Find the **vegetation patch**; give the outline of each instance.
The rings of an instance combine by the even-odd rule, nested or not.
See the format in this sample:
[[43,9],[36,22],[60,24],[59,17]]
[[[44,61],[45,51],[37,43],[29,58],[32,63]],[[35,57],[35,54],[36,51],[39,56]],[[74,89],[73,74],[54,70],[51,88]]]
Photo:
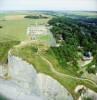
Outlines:
[[[86,17],[84,18],[80,16],[80,18],[79,16],[77,20],[76,18],[74,19],[66,17],[56,17],[49,21],[49,24],[52,25],[51,32],[52,30],[53,35],[56,39],[56,41],[62,45],[61,50],[59,46],[60,51],[59,49],[59,51],[61,56],[62,57],[65,59],[60,61],[65,63],[69,61],[70,63],[71,61],[73,65],[77,67],[78,64],[77,63],[79,57],[78,52],[79,52],[78,49],[79,45],[80,47],[80,53],[84,54],[82,53],[86,52],[86,54],[89,50],[91,52],[94,58],[93,60],[94,60],[96,67],[97,69],[97,45],[96,47],[97,43],[97,21],[94,20],[97,20],[96,18],[88,18]],[[95,26],[94,24],[95,22]],[[64,56],[66,57],[63,57]],[[96,71],[97,73],[97,70]]]
[[17,41],[8,41],[6,42],[0,42],[0,63],[4,64],[7,63],[8,55],[8,51],[15,45],[19,44],[21,42]]
[[49,16],[39,15],[36,16],[32,15],[28,15],[23,18],[35,19],[47,19],[48,17]]

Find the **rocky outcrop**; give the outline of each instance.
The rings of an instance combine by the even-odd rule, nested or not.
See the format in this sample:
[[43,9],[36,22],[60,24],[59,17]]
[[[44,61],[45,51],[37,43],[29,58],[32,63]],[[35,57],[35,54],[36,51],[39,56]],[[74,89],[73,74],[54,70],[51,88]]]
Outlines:
[[51,77],[43,74],[38,74],[39,82],[40,92],[41,90],[42,95],[46,97],[47,99],[48,100],[73,100],[73,99],[70,93],[59,83]]
[[97,100],[97,93],[88,88],[83,85],[78,85],[75,89],[75,93],[79,93],[80,95],[80,96],[78,100],[84,100],[84,98],[91,98],[88,100]]
[[25,61],[24,61],[20,58],[13,56],[9,55],[8,60],[8,75],[10,78],[10,80],[6,80],[2,79],[0,81],[0,94],[1,94],[13,100],[73,100],[72,96],[68,92],[60,83],[51,77],[47,75],[40,73],[38,74],[36,70],[34,69],[33,65],[30,64]]
[[37,73],[33,66],[28,63],[27,63],[20,58],[14,56],[10,56],[12,57],[9,57],[8,61],[9,71],[9,77],[11,77],[16,83],[17,84],[23,88],[27,94],[29,94],[34,93],[38,95],[39,94],[40,94],[39,92],[39,88],[37,83],[37,79],[38,79]]

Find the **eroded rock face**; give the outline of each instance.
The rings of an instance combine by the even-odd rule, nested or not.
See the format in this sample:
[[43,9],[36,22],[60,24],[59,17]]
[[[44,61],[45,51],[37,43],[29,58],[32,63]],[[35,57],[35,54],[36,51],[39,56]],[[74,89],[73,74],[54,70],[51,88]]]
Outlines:
[[[33,93],[33,94],[30,95],[30,94],[27,94],[27,93],[26,94],[24,88],[21,87],[21,86],[20,86],[14,82],[14,80],[4,80],[4,79],[0,79],[0,95],[3,95],[4,97],[8,98],[8,100],[45,100],[42,97],[38,96],[37,95]],[[7,99],[6,100],[7,100]]]
[[[0,84],[0,93],[13,100],[28,100],[27,98],[29,98],[29,100],[74,100],[73,99],[72,97],[68,92],[61,84],[51,77],[44,74],[39,73],[39,75],[36,71],[33,66],[28,63],[24,61],[20,58],[13,56],[9,56],[8,61],[8,74],[11,78],[11,79],[6,81],[4,80],[0,80],[1,81]],[[12,96],[11,94],[12,92]]]
[[92,100],[97,100],[97,93],[88,88],[83,85],[78,85],[75,89],[75,93],[79,93],[80,91],[80,96],[78,100],[83,100],[85,98],[90,98]]
[[6,77],[6,76],[8,72],[8,67],[6,66],[0,65],[0,77]]
[[49,98],[46,100],[73,100],[72,95],[71,97],[71,93],[70,95],[69,93],[59,82],[55,80],[51,77],[43,74],[38,74],[39,81],[39,85],[42,95],[46,97],[47,98]]
[[34,93],[38,95],[40,94],[39,90],[40,90],[37,83],[37,73],[33,66],[28,63],[27,63],[20,58],[14,56],[10,56],[12,57],[9,57],[8,63],[9,69],[9,76],[13,78],[11,79],[14,79],[15,82],[23,88],[25,89],[25,92],[29,94]]

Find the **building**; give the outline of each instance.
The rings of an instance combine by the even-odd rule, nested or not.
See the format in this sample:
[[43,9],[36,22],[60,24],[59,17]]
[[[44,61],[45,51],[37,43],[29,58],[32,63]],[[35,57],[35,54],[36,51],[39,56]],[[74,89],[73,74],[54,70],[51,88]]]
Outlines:
[[93,59],[92,54],[89,50],[88,52],[84,52],[83,56],[83,60],[92,60]]

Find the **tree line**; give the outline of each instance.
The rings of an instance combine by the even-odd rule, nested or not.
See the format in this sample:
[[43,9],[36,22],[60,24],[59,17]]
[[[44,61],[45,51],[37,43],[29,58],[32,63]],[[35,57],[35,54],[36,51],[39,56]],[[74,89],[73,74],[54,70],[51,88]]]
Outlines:
[[62,16],[60,17],[55,17],[48,22],[50,26],[51,25],[52,26],[51,31],[57,42],[60,42],[61,40],[61,46],[57,48],[57,49],[56,51],[54,47],[51,48],[54,50],[55,54],[56,55],[58,59],[62,66],[63,65],[67,63],[65,62],[73,62],[71,63],[77,66],[77,61],[78,57],[77,53],[78,49],[78,46],[83,47],[83,50],[80,52],[84,52],[91,51],[94,57],[94,61],[97,67],[97,24],[95,20],[97,20],[97,19],[88,18],[80,19],[82,18],[77,19],[73,19],[68,17]]

